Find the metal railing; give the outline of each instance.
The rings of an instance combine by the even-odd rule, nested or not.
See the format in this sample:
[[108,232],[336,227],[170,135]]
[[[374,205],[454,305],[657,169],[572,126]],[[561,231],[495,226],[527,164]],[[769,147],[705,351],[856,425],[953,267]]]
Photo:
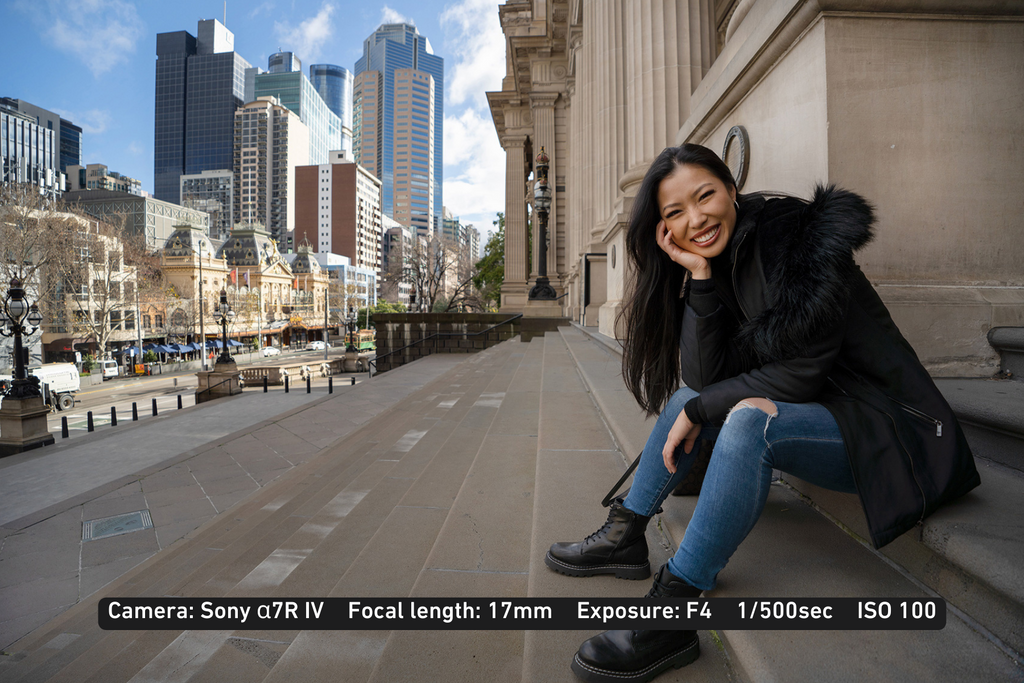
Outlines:
[[368,360],[368,378],[372,378],[378,361],[417,345],[430,340],[442,337],[473,337],[485,334],[503,325],[505,325],[523,317],[523,314],[518,314],[478,332],[439,332],[417,340],[400,348]]

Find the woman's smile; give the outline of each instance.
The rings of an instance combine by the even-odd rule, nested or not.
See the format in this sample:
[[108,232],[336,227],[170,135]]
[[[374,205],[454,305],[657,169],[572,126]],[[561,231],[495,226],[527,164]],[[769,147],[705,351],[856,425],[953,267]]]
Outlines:
[[720,228],[720,224],[717,224],[697,234],[691,241],[701,247],[707,247],[714,243],[721,231]]

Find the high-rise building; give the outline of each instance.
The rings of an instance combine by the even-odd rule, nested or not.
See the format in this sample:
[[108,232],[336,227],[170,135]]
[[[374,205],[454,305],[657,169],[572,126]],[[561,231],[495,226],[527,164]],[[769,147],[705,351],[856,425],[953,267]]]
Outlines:
[[308,165],[308,130],[298,116],[273,97],[262,97],[243,106],[234,114],[234,223],[262,223],[280,247],[295,225],[295,167]]
[[378,272],[381,268],[381,248],[382,226],[380,181],[365,169],[341,152],[331,152],[331,163],[297,168],[295,185],[296,201],[295,244],[308,241],[317,252],[334,253],[349,257],[355,267],[371,269]]
[[206,170],[233,170],[234,112],[244,104],[245,70],[252,65],[233,51],[233,34],[216,19],[198,21],[198,38],[184,31],[157,34],[155,106],[154,193],[157,198],[176,203],[180,203],[180,175],[198,174]]
[[3,97],[1,103],[34,119],[37,124],[57,133],[58,141],[58,157],[60,171],[66,173],[69,166],[82,164],[82,141],[83,133],[82,128],[63,118],[59,114],[19,99]]
[[363,55],[355,64],[356,77],[353,94],[355,159],[382,180],[382,211],[426,236],[442,228],[443,140],[443,59],[433,53],[429,40],[409,23],[382,24],[365,42]]
[[309,78],[318,93],[330,109],[341,118],[343,128],[351,132],[353,127],[352,100],[354,77],[353,73],[344,67],[330,64],[315,64],[310,66]]
[[233,222],[234,178],[234,171],[225,169],[206,170],[198,174],[188,174],[180,176],[180,193],[182,206],[205,212],[210,216],[210,238],[225,241],[230,233]]
[[58,132],[37,122],[35,118],[0,102],[0,159],[2,163],[1,183],[28,183],[38,186],[41,192],[56,197],[63,193],[65,176],[59,169]]
[[319,164],[327,163],[329,151],[342,150],[350,153],[352,148],[352,128],[344,125],[343,118],[331,109],[308,78],[301,72],[299,60],[290,53],[276,53],[269,58],[269,72],[263,72],[255,68],[247,70],[245,81],[245,98],[247,103],[261,97],[275,97],[286,107],[296,114],[309,130],[309,163]]

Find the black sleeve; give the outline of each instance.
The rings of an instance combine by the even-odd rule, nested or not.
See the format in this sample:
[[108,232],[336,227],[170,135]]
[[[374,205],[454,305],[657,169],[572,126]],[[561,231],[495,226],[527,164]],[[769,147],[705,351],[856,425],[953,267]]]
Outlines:
[[686,386],[699,392],[706,386],[739,372],[739,365],[728,340],[735,322],[731,313],[721,303],[712,280],[695,280],[690,282],[690,290],[684,306],[680,342],[680,364],[682,381]]
[[794,403],[812,402],[817,399],[839,354],[846,327],[841,324],[823,339],[808,346],[805,353],[799,357],[765,364],[759,368],[705,386],[701,389],[700,406],[710,421],[718,421],[724,419],[732,407],[741,400],[752,397],[764,397],[770,400]]

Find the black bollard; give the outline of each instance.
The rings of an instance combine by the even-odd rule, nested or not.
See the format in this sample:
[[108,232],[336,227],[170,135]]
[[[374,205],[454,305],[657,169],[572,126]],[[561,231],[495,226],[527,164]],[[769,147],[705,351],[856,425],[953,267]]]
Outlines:
[[153,417],[158,415],[157,400],[158,399],[154,398],[152,400],[152,413]]
[[268,376],[264,374],[263,379],[263,392],[266,393],[268,392]]
[[117,421],[116,408],[115,406],[111,406],[111,426],[117,426]]
[[94,426],[93,415],[92,411],[87,411],[87,432],[94,432]]
[[350,378],[351,382],[351,384],[353,387],[356,383],[355,377],[354,376]]
[[177,395],[177,409],[181,410],[183,407],[182,399],[182,395],[178,394],[180,395]]
[[288,376],[285,376],[284,381],[285,393],[289,393],[289,380]]
[[307,374],[306,380],[306,384],[307,394],[311,394],[311,377]]
[[328,378],[329,380],[329,394],[333,394],[333,378],[332,376]]
[[137,403],[133,401],[132,406],[132,420],[134,421],[138,421],[138,414]]
[[62,426],[61,428],[62,438],[69,438],[69,430],[67,418],[66,416],[62,416]]

